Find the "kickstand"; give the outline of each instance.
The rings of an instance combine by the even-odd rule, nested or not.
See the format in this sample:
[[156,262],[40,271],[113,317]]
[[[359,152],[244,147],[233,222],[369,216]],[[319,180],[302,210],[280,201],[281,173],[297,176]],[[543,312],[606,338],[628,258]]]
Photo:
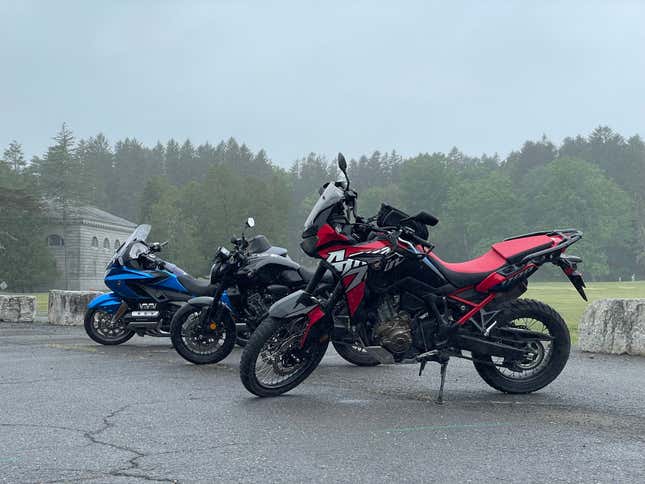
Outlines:
[[440,387],[438,395],[436,401],[437,404],[441,405],[444,403],[443,396],[446,373],[448,363],[448,359],[442,360],[441,363],[440,375],[441,375]]

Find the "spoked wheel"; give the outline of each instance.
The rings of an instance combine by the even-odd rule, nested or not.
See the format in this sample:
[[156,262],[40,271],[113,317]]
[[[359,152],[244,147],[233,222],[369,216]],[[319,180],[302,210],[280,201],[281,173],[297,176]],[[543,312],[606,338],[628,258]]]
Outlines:
[[301,318],[290,321],[285,321],[268,317],[263,321],[252,335],[243,353],[240,365],[240,375],[243,384],[250,392],[261,397],[276,396],[286,392],[297,386],[308,377],[319,364],[326,351],[329,341],[327,335],[321,335],[309,334],[304,347],[300,349],[300,342],[306,326],[306,319]]
[[[509,304],[499,317],[497,326],[493,333],[504,337],[506,342],[513,340],[512,345],[526,350],[525,358],[515,360],[508,360],[503,358],[473,354],[474,359],[481,360],[473,363],[480,376],[493,388],[508,393],[528,393],[536,391],[551,383],[565,367],[570,351],[570,337],[568,329],[561,316],[551,307],[538,301],[519,299]],[[524,343],[521,331],[530,331],[533,336],[529,335]],[[535,333],[543,335],[545,338],[535,339]],[[509,327],[512,331],[503,331]]]
[[220,361],[230,354],[235,344],[236,336],[235,325],[227,311],[224,311],[219,321],[210,321],[205,327],[201,320],[202,311],[207,309],[186,305],[175,314],[171,326],[171,339],[176,350],[183,358],[195,364],[212,364]]
[[356,344],[341,343],[334,341],[332,343],[336,351],[342,358],[351,363],[358,366],[376,366],[380,364],[380,362],[370,355],[367,352],[364,348]]
[[91,339],[98,343],[105,345],[118,345],[124,343],[134,336],[135,332],[127,328],[127,323],[122,319],[112,322],[112,314],[106,312],[99,309],[91,309],[86,312],[84,319],[84,325],[86,332]]

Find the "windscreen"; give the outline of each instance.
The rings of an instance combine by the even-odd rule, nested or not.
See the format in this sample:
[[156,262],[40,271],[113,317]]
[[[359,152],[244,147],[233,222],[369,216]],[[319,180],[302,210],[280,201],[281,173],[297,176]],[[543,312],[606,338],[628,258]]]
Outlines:
[[134,241],[138,241],[145,242],[148,235],[150,234],[151,226],[147,224],[142,224],[144,225],[139,225],[117,250],[113,258],[113,261],[117,259],[121,265],[125,265],[124,264],[123,256],[125,255],[125,252],[128,248]]
[[304,229],[308,229],[314,222],[317,216],[324,210],[342,201],[344,197],[344,190],[333,183],[329,183],[312,209],[305,222]]

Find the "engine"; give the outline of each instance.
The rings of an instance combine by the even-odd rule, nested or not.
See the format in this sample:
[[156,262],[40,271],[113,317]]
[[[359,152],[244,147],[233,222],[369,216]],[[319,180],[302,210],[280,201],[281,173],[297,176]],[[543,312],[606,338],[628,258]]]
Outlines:
[[378,306],[376,315],[378,319],[374,327],[374,335],[381,345],[391,352],[396,354],[405,353],[411,346],[413,341],[412,334],[412,319],[409,313],[399,308],[399,296],[386,295],[381,301]]
[[247,302],[244,313],[247,323],[251,328],[255,328],[258,324],[263,316],[268,312],[269,307],[273,302],[271,296],[263,296],[262,294],[255,292],[250,292],[247,297]]

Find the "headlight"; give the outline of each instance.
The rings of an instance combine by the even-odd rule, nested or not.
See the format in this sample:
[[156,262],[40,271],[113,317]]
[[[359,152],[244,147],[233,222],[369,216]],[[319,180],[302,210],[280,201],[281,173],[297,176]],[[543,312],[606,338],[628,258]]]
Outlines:
[[222,256],[223,259],[227,259],[230,255],[230,251],[225,247],[220,247],[217,252],[216,257]]

